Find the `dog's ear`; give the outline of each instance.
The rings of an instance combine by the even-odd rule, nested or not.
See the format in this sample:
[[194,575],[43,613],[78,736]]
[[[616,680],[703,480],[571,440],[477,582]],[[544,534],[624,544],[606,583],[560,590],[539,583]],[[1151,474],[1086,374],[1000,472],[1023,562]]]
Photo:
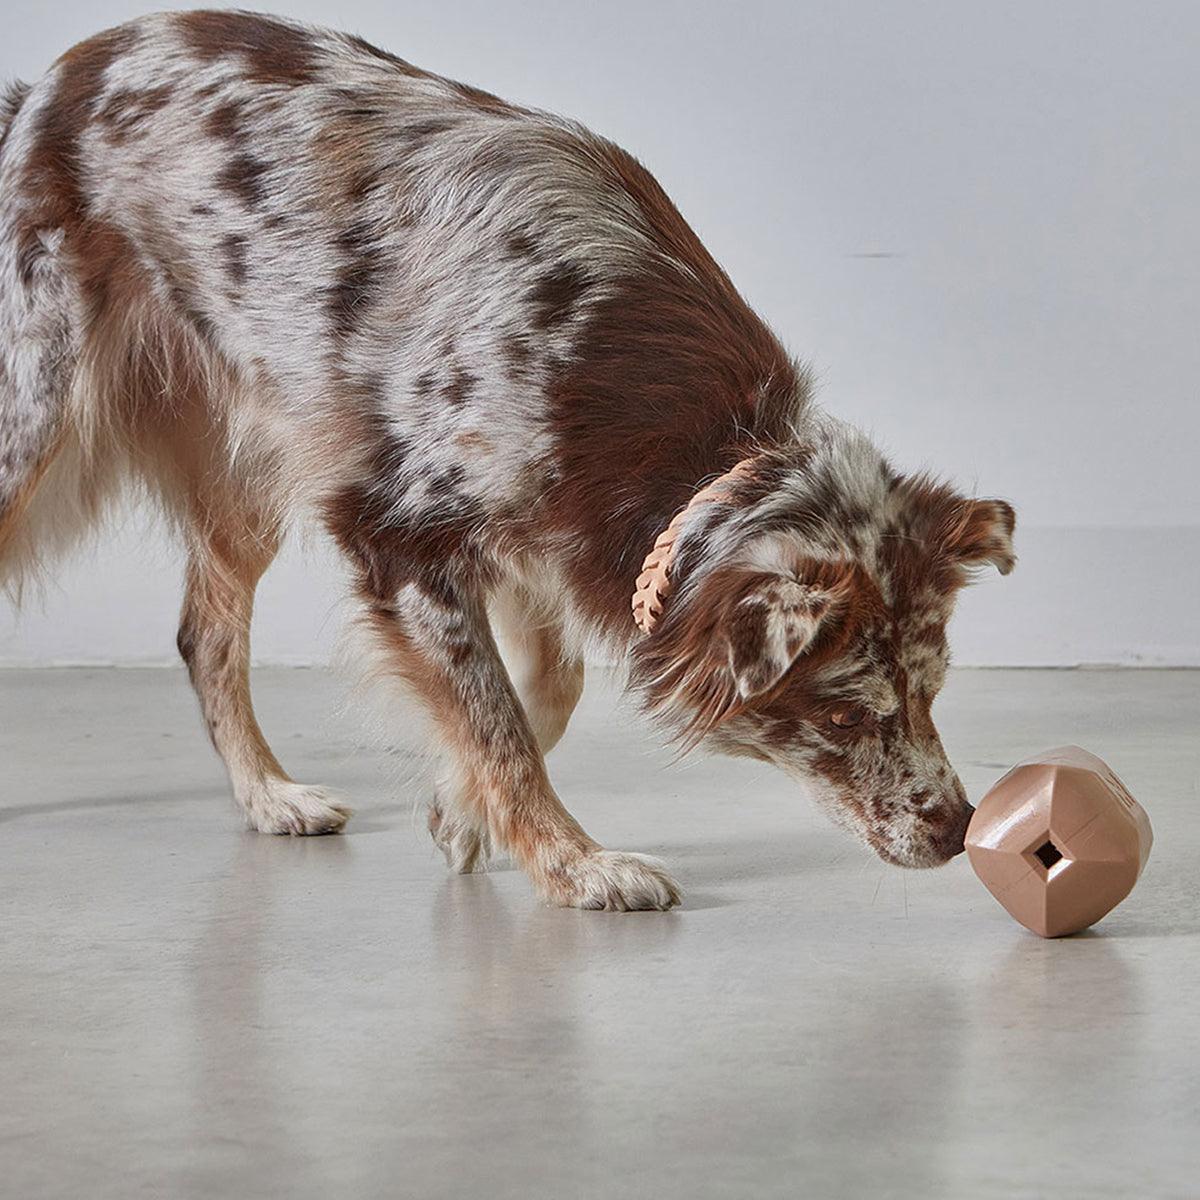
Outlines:
[[835,602],[834,594],[826,589],[783,576],[765,576],[758,581],[733,606],[727,616],[725,634],[728,645],[729,664],[740,698],[745,701],[774,687],[813,640]]
[[937,562],[951,569],[952,575],[946,582],[953,587],[969,582],[972,569],[993,564],[1001,574],[1009,574],[1016,562],[1013,544],[1016,515],[1011,505],[1000,499],[975,499],[964,497],[948,485],[923,474],[897,480],[895,494],[899,502],[894,534],[924,548]]
[[989,564],[996,566],[1001,575],[1007,575],[1016,563],[1013,542],[1016,517],[1014,509],[1005,501],[996,499],[976,500],[963,500],[956,518],[948,523],[942,541],[942,551],[965,569],[969,569]]

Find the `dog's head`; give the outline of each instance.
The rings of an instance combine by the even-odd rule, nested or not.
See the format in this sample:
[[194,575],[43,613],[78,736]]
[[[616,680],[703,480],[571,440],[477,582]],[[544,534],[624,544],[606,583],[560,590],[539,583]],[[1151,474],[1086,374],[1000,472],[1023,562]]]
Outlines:
[[1006,574],[1015,562],[1012,545],[1015,513],[1004,501],[968,499],[927,479],[898,477],[883,462],[843,449],[817,462],[764,461],[757,474],[721,511],[701,515],[681,561],[682,588],[671,600],[662,623],[636,650],[634,676],[649,704],[685,741],[770,761],[806,783],[835,819],[858,833],[884,860],[904,866],[938,866],[960,851],[972,808],[942,746],[930,712],[949,663],[946,630],[956,594],[977,568],[990,563]]

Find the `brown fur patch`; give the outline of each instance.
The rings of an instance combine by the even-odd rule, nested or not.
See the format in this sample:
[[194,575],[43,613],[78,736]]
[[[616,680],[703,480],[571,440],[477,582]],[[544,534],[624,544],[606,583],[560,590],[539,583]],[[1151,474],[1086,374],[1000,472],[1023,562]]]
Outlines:
[[334,334],[341,339],[349,338],[360,326],[369,306],[379,298],[387,268],[386,259],[364,222],[356,222],[336,237],[334,245],[342,259],[335,281],[326,291],[326,308]]
[[292,85],[310,83],[317,79],[320,62],[319,47],[307,32],[290,24],[258,15],[234,11],[209,10],[182,13],[176,19],[183,35],[189,46],[202,61],[211,62],[237,54],[242,57],[246,65],[245,77],[253,82],[271,85]]
[[246,102],[235,99],[228,99],[215,107],[210,113],[205,122],[205,128],[212,137],[231,142],[239,140],[247,114]]
[[123,144],[151,116],[162,109],[174,95],[175,89],[169,84],[149,89],[121,89],[112,93],[96,114],[96,119],[106,128],[109,140],[115,144]]
[[237,197],[250,209],[256,209],[262,206],[268,195],[266,181],[271,166],[262,159],[247,153],[239,153],[232,156],[216,177],[217,185]]
[[587,273],[580,266],[570,263],[560,263],[547,271],[534,286],[531,293],[532,307],[532,322],[536,330],[549,331],[566,322],[572,316],[587,293],[590,283]]
[[248,272],[246,255],[247,239],[241,234],[227,234],[221,239],[220,248],[230,280],[236,285],[240,285],[245,282]]
[[476,430],[466,430],[455,435],[454,443],[468,453],[484,455],[492,452],[495,448],[492,440],[482,433]]
[[68,51],[58,62],[59,77],[55,93],[39,112],[31,151],[26,164],[25,194],[39,198],[24,224],[17,227],[18,244],[27,262],[39,253],[38,230],[63,229],[67,248],[81,268],[83,294],[94,308],[111,289],[110,275],[121,273],[120,256],[131,252],[122,234],[89,223],[84,231],[87,203],[82,187],[81,138],[95,115],[94,110],[104,84],[105,72],[118,57],[135,46],[139,35],[127,26],[97,35]]
[[447,572],[467,571],[481,579],[487,576],[475,541],[484,516],[478,503],[453,493],[452,480],[440,480],[447,497],[439,519],[401,523],[394,518],[392,498],[398,486],[413,479],[416,468],[409,460],[410,448],[390,430],[383,418],[371,411],[363,411],[345,431],[356,443],[363,462],[362,479],[326,499],[323,516],[328,530],[359,570],[361,590],[376,603],[388,604],[405,583],[418,579],[431,581]]
[[453,407],[460,407],[468,401],[478,381],[477,377],[460,365],[456,365],[452,371],[450,379],[442,390],[442,398]]

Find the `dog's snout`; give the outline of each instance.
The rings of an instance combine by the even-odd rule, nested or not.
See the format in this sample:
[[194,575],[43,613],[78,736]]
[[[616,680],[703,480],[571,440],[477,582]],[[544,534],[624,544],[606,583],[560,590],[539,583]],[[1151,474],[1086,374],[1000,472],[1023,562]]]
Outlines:
[[975,810],[968,802],[955,809],[953,816],[935,836],[934,845],[937,852],[947,860],[963,852],[965,848],[965,834]]

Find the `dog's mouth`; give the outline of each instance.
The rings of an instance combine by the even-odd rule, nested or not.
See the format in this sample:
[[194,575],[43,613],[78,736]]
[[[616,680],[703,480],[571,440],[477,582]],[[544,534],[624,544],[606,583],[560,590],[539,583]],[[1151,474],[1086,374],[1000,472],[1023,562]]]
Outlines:
[[945,865],[964,850],[962,838],[940,839],[935,838],[915,844],[902,853],[876,834],[868,833],[868,842],[879,858],[890,865],[911,869],[927,869]]
[[869,839],[872,848],[880,859],[889,865],[908,869],[919,869],[941,865],[947,860],[934,854],[929,848],[915,848],[906,852],[900,852],[893,849],[888,845],[874,838]]

